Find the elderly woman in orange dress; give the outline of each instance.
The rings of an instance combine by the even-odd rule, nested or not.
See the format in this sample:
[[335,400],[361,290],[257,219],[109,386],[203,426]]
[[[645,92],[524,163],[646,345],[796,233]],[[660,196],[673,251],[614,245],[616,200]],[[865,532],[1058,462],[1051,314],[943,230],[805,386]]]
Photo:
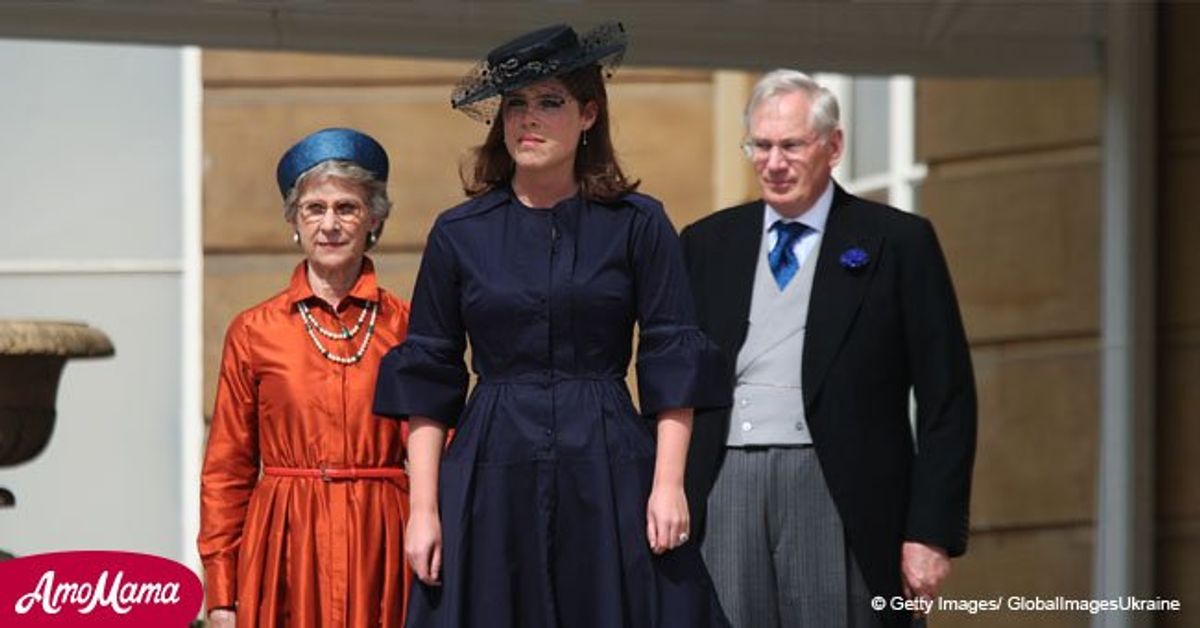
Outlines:
[[409,306],[378,285],[372,261],[364,253],[376,243],[391,206],[386,191],[389,158],[373,138],[352,129],[324,129],[304,138],[283,155],[276,174],[284,202],[284,217],[304,255],[285,290],[233,318],[226,335],[212,425],[202,473],[199,549],[205,569],[210,625],[314,627],[401,626],[410,576],[403,562],[403,533],[408,507],[404,436],[399,422],[378,420],[370,406],[380,360],[387,349],[405,338]]

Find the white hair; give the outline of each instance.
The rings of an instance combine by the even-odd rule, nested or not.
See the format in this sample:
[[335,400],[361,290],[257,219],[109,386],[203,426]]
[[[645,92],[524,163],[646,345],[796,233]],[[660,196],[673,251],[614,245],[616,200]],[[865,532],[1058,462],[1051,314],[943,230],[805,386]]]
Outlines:
[[836,98],[829,89],[821,85],[807,74],[795,70],[783,69],[776,69],[763,76],[756,84],[744,111],[743,118],[745,128],[749,131],[752,113],[769,98],[792,93],[800,93],[806,96],[810,104],[809,126],[822,137],[826,137],[840,125],[840,109]]
[[294,221],[298,208],[297,203],[302,189],[307,182],[314,181],[328,177],[337,177],[360,185],[366,193],[366,205],[371,216],[379,219],[381,223],[388,218],[392,205],[387,193],[386,183],[377,179],[374,174],[351,161],[337,160],[327,160],[316,165],[301,174],[286,195],[283,208],[285,220],[290,223]]

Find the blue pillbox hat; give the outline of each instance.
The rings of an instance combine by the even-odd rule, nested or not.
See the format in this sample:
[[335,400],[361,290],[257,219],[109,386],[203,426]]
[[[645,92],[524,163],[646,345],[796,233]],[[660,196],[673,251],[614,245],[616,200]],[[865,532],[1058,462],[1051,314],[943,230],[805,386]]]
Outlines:
[[339,160],[353,162],[371,173],[381,182],[388,181],[389,161],[386,151],[374,138],[357,130],[348,128],[328,128],[310,134],[291,147],[281,158],[277,167],[277,181],[281,193],[285,198],[301,174],[324,161]]

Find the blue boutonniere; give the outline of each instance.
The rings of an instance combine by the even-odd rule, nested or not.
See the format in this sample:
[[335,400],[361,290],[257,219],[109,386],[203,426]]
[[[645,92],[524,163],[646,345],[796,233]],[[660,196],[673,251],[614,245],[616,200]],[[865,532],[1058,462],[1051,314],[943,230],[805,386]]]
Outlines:
[[859,247],[853,247],[844,251],[839,258],[839,262],[842,267],[851,271],[856,271],[861,269],[868,265],[870,261],[870,256],[865,250]]

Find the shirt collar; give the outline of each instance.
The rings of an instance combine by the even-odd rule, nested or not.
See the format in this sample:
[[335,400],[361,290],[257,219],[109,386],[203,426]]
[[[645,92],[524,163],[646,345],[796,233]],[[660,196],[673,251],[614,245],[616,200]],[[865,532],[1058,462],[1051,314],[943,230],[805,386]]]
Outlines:
[[[360,300],[370,302],[379,302],[379,289],[373,263],[370,258],[364,256],[359,276],[347,296]],[[290,305],[315,297],[307,278],[307,260],[302,260],[294,269],[286,291]]]
[[787,218],[778,213],[770,204],[764,203],[764,223],[763,230],[764,234],[768,233],[772,225],[777,221],[781,220],[785,222],[799,222],[818,233],[823,233],[825,229],[832,203],[834,192],[834,181],[830,179],[820,197],[804,212],[798,218]]

